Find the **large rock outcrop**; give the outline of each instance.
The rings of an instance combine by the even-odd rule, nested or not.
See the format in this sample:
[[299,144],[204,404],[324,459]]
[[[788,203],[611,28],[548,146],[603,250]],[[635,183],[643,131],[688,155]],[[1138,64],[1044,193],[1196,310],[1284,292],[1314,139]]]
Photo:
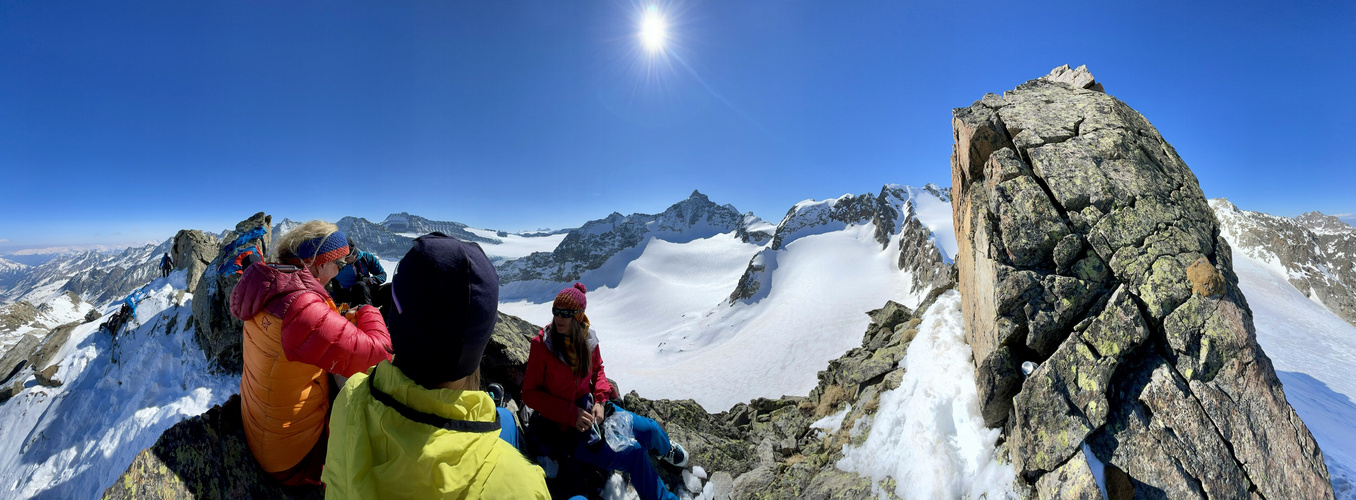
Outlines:
[[[967,341],[973,348],[983,415],[988,425],[1006,427],[1006,446],[1020,478],[1041,492],[1071,494],[1047,477],[1082,478],[1085,462],[1083,444],[1115,474],[1126,473],[1137,497],[1205,498],[1333,498],[1319,446],[1288,403],[1268,357],[1256,343],[1251,314],[1232,270],[1231,252],[1191,170],[1143,116],[1104,92],[1085,69],[1063,67],[1000,96],[991,94],[953,113],[953,214],[960,250],[957,263]],[[1020,366],[1029,360],[1039,365],[1024,379]]]
[[195,325],[195,338],[209,360],[222,370],[239,373],[242,369],[243,322],[231,315],[229,308],[230,295],[240,278],[239,274],[220,275],[217,271],[225,260],[234,257],[235,239],[259,227],[265,228],[262,236],[242,243],[246,246],[254,245],[264,252],[268,252],[271,239],[271,216],[259,212],[237,224],[233,232],[227,233],[214,257],[204,270],[200,280],[194,288],[193,313]]
[[196,290],[198,283],[219,250],[220,244],[216,236],[199,230],[184,229],[179,231],[173,239],[170,254],[174,262],[175,269],[182,269],[186,271],[186,290]]

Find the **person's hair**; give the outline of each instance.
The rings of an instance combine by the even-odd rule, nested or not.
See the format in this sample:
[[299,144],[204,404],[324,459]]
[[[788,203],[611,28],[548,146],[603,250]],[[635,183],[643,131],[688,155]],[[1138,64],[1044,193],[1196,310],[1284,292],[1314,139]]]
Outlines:
[[[570,337],[574,348],[574,359],[579,363],[571,368],[576,377],[582,377],[587,376],[591,366],[591,357],[592,351],[588,344],[588,328],[580,321],[576,318],[571,318],[573,321],[573,327],[571,332],[562,332],[556,331],[553,320],[551,327],[553,334],[558,336],[567,335]],[[564,346],[563,342],[557,341],[553,343],[563,348]]]
[[336,225],[322,220],[312,220],[299,225],[283,235],[275,246],[275,259],[282,262],[297,261],[306,266],[312,265],[316,255],[306,256],[296,255],[297,248],[304,242],[312,239],[324,237],[339,230]]
[[470,375],[454,381],[449,381],[426,388],[432,389],[439,388],[467,391],[478,391],[482,390],[481,385],[481,376],[479,366]]

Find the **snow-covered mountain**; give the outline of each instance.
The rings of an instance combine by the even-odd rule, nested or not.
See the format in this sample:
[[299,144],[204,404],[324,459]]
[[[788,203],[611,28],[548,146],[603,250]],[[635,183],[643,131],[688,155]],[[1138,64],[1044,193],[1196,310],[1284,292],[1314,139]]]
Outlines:
[[569,232],[556,248],[550,251],[539,252],[504,263],[498,267],[502,283],[532,280],[559,282],[577,280],[585,272],[596,270],[621,252],[638,247],[650,237],[674,243],[684,243],[725,233],[734,233],[741,241],[761,243],[769,237],[767,224],[751,214],[741,214],[731,205],[717,205],[706,196],[695,190],[690,197],[667,208],[664,212],[655,215],[636,213],[624,216],[616,212],[603,219],[589,221],[579,228]]
[[0,258],[0,296],[2,296],[32,270],[32,266]]
[[[548,251],[556,247],[564,237],[563,231],[550,231],[519,234],[476,228],[457,222],[432,220],[405,212],[388,215],[381,223],[374,223],[364,218],[347,216],[336,222],[340,230],[345,232],[360,248],[377,256],[385,263],[395,263],[411,248],[414,238],[430,232],[439,231],[463,240],[476,242],[481,245],[493,262],[497,263],[525,256],[533,252]],[[272,235],[276,239],[301,223],[286,218],[274,225]]]
[[[938,280],[945,278],[955,249],[949,203],[944,190],[887,185],[881,192],[802,202],[791,208],[776,227],[697,193],[657,215],[611,215],[572,231],[555,251],[505,263],[501,268],[501,310],[541,325],[548,322],[553,295],[576,280],[590,288],[588,314],[603,341],[609,374],[625,388],[636,388],[648,397],[694,399],[712,412],[752,398],[805,393],[816,384],[815,370],[857,344],[869,318],[863,313],[891,300],[915,307]],[[694,376],[717,380],[757,380],[757,384],[736,384],[693,391],[689,380]]]
[[74,292],[84,300],[101,305],[109,301],[119,299],[147,282],[159,273],[158,266],[160,257],[171,249],[172,238],[160,243],[112,251],[92,250],[60,256],[41,265],[30,268],[23,276],[7,289],[0,289],[0,304],[24,300],[33,304],[41,304],[49,298],[66,291]]
[[1278,271],[1301,293],[1351,324],[1356,326],[1356,229],[1333,217],[1312,211],[1294,219],[1240,209],[1226,199],[1213,199],[1210,204],[1221,224],[1221,231],[1237,253],[1241,253]]

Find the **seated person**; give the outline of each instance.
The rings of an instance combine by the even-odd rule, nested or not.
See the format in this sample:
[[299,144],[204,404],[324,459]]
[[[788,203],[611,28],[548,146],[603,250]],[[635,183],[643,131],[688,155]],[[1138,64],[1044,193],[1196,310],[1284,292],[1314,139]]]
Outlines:
[[345,235],[332,223],[316,220],[302,224],[283,236],[275,248],[281,264],[256,263],[247,268],[230,296],[230,313],[244,321],[241,386],[241,408],[247,444],[264,471],[286,485],[318,484],[325,457],[326,435],[332,391],[330,374],[347,377],[366,370],[380,361],[389,359],[390,340],[383,317],[375,307],[363,307],[341,316],[322,286],[338,272],[337,261],[348,253]]
[[617,451],[603,441],[599,429],[608,411],[627,412],[611,402],[612,388],[605,374],[597,337],[584,313],[586,304],[585,285],[577,284],[558,293],[552,307],[553,320],[532,339],[523,387],[523,401],[543,418],[534,417],[528,432],[557,454],[569,454],[574,459],[605,470],[627,472],[635,489],[643,500],[675,500],[676,496],[666,488],[646,453],[655,452],[665,461],[680,467],[687,464],[686,452],[680,445],[671,442],[667,434],[654,420],[630,413],[633,437],[639,445]]

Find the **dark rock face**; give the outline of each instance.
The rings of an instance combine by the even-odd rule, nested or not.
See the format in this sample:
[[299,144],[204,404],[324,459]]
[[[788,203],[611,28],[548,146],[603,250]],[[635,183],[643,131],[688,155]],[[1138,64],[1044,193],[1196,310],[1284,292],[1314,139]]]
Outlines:
[[173,260],[175,269],[186,269],[186,290],[196,290],[198,283],[220,247],[220,243],[215,235],[209,234],[199,230],[184,229],[179,231],[173,239],[170,254]]
[[[1232,269],[1231,252],[1192,172],[1142,115],[1102,91],[1085,69],[1062,68],[999,96],[989,94],[970,107],[954,110],[953,212],[960,250],[957,263],[967,341],[975,353],[982,410],[987,424],[1007,428],[1007,447],[1019,476],[1042,495],[1065,496],[1069,487],[1086,491],[1080,447],[1086,442],[1101,461],[1127,474],[1137,497],[1333,498],[1317,444],[1287,402],[1269,360],[1256,343],[1251,316]],[[1026,361],[1040,364],[1026,379],[1017,368]]]
[[1335,314],[1356,326],[1356,258],[1356,230],[1339,219],[1316,212],[1307,213],[1293,219],[1240,209],[1225,199],[1216,199],[1209,202],[1221,224],[1221,232],[1236,250],[1261,261],[1276,261],[1286,269],[1289,282],[1302,293],[1319,301]]
[[238,236],[259,227],[267,228],[262,237],[245,242],[245,246],[254,245],[266,252],[270,252],[271,230],[271,216],[259,212],[236,225],[234,232],[229,232],[222,238],[220,248],[216,250],[216,255],[207,266],[194,290],[193,315],[195,326],[195,338],[209,360],[213,361],[220,370],[237,373],[243,369],[242,349],[243,335],[243,322],[231,315],[229,308],[230,295],[240,278],[239,274],[219,275],[217,271],[225,260],[235,256],[227,254],[230,245]]
[[[522,258],[508,261],[497,267],[502,283],[539,279],[557,282],[577,281],[583,272],[599,268],[610,258],[623,250],[636,247],[651,236],[661,236],[674,242],[684,242],[746,228],[754,218],[741,214],[731,205],[717,205],[705,195],[695,191],[689,198],[673,205],[658,215],[640,214],[623,215],[614,212],[604,219],[589,221],[580,228],[570,231],[553,252],[537,252]],[[750,233],[746,232],[746,237],[756,240],[761,237],[757,231]]]
[[325,497],[321,487],[282,487],[259,466],[248,447],[243,429],[239,395],[233,395],[225,404],[215,406],[202,415],[185,420],[165,431],[153,446],[139,453],[121,477],[103,493],[103,499],[189,498],[279,498],[319,499]]

